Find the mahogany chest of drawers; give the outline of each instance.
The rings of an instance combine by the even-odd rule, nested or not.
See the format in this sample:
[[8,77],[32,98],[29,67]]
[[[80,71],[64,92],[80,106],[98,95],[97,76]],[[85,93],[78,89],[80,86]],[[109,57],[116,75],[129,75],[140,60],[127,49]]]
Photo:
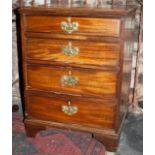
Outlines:
[[132,35],[134,27],[134,22],[135,8],[131,7],[109,7],[109,8],[81,5],[78,7],[71,6],[71,7],[53,4],[49,7],[45,6],[32,6],[20,8],[21,26],[22,52],[22,64],[23,74],[25,118],[25,125],[28,136],[35,136],[37,131],[46,129],[46,127],[52,127],[76,130],[92,133],[93,136],[104,144],[109,151],[114,151],[117,147],[122,124],[127,110],[131,67],[131,57],[133,46]]

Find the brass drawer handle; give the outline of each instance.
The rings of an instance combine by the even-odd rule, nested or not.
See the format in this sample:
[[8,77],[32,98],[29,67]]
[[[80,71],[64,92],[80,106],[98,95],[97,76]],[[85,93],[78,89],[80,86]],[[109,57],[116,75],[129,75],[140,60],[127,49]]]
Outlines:
[[79,51],[79,48],[77,47],[73,47],[71,42],[70,41],[68,45],[61,48],[62,53],[67,56],[71,56],[70,57],[78,55]]
[[73,86],[77,84],[79,79],[77,79],[79,78],[74,76],[68,75],[63,75],[60,80],[63,86],[64,85]]
[[65,21],[61,22],[60,26],[62,30],[63,30],[69,34],[70,34],[75,31],[78,30],[79,25],[78,22],[71,22],[71,17],[69,17],[67,18],[68,22],[63,22]]
[[76,114],[78,111],[78,107],[76,106],[72,106],[70,101],[68,101],[68,105],[62,105],[62,112],[66,113],[65,114],[70,116]]

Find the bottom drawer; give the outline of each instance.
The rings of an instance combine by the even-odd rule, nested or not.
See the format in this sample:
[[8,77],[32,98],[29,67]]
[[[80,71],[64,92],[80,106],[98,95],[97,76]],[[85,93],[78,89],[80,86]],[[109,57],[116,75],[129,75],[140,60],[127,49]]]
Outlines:
[[30,94],[32,95],[27,95],[27,99],[26,110],[28,114],[28,118],[29,117],[42,120],[49,121],[64,123],[71,124],[77,124],[84,125],[92,127],[111,128],[114,128],[116,104],[114,101],[102,100],[89,99],[78,97],[72,97],[57,95],[50,96],[40,95],[42,96],[36,95],[34,95]]

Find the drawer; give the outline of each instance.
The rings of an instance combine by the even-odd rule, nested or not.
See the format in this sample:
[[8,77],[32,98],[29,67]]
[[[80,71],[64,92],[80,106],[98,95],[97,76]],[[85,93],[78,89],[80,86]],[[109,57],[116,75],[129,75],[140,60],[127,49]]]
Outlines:
[[41,120],[57,122],[71,124],[77,124],[90,126],[94,127],[109,128],[113,128],[114,126],[114,119],[116,112],[116,106],[115,101],[112,101],[98,100],[95,102],[94,100],[90,100],[85,98],[71,97],[65,97],[60,95],[56,96],[51,96],[53,95],[48,96],[40,95],[42,96],[33,95],[29,95],[31,96],[27,96],[27,100],[26,109],[29,117]]
[[33,32],[39,32],[56,33],[75,34],[79,34],[96,35],[111,36],[115,37],[119,37],[120,33],[120,20],[116,19],[112,19],[90,18],[70,17],[66,17],[46,16],[35,16],[31,15],[33,16],[26,16],[26,31]]
[[43,62],[48,63],[55,61],[54,62],[77,64],[84,65],[84,64],[89,65],[97,65],[104,66],[102,65],[111,66],[118,66],[119,62],[119,54],[120,46],[119,44],[109,43],[94,42],[82,41],[75,41],[63,40],[43,39],[34,39],[30,38],[28,39],[27,40],[27,55],[28,59],[45,61]]
[[85,69],[75,68],[60,67],[46,66],[28,65],[27,73],[28,87],[28,88],[40,90],[50,91],[66,93],[73,94],[87,95],[90,96],[90,95],[101,96],[105,95],[114,96],[116,95],[117,73],[115,72],[108,72],[100,70]]

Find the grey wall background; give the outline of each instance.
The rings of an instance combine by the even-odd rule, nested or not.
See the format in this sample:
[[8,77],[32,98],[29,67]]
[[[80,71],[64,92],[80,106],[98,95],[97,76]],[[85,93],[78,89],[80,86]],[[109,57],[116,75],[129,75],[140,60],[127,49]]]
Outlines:
[[[21,98],[19,84],[19,76],[18,61],[18,57],[17,42],[17,35],[16,20],[16,16],[13,11],[12,18],[12,103],[13,105],[17,105],[19,106],[19,110],[15,113],[20,114],[22,114],[22,109]],[[16,7],[17,2],[14,0],[13,1],[13,8],[17,8]]]

